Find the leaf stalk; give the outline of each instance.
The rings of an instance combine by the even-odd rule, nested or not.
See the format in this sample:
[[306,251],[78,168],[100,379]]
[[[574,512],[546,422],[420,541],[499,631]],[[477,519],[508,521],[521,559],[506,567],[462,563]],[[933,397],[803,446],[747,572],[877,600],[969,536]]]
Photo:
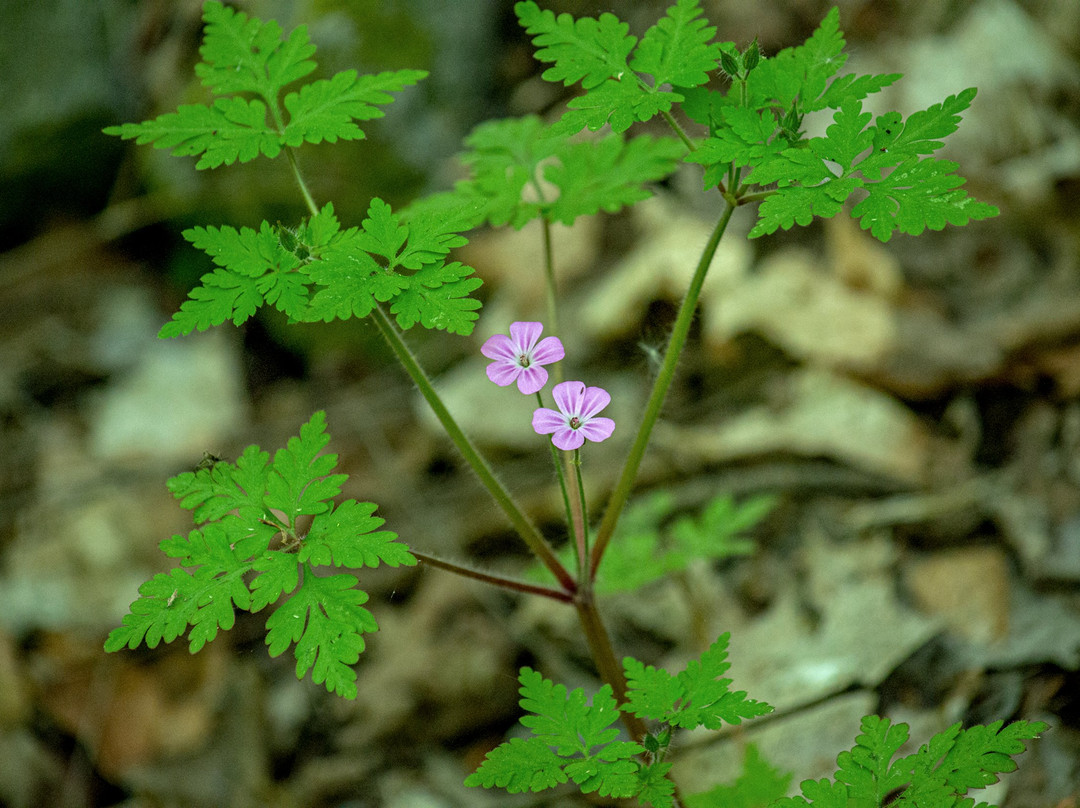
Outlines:
[[674,378],[677,363],[688,337],[703,284],[719,243],[729,223],[736,206],[726,199],[724,209],[705,246],[679,310],[658,375],[655,380],[634,442],[629,452],[598,529],[591,555],[591,576],[594,580],[601,560],[627,501],[639,467],[645,453],[652,430],[659,416],[666,395]]

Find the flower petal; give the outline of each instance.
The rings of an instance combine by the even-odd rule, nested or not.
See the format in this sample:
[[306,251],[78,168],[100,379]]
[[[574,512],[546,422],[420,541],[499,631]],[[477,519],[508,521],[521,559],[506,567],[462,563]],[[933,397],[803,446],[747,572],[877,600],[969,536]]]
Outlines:
[[533,363],[543,365],[550,364],[562,360],[565,356],[565,350],[560,340],[556,337],[551,336],[543,339],[537,344],[532,353]]
[[587,421],[576,431],[591,442],[601,442],[611,436],[615,427],[615,423],[612,419],[604,417],[597,417]]
[[584,383],[577,381],[567,381],[555,386],[552,392],[554,400],[561,411],[568,417],[580,416],[580,405],[586,389]]
[[511,339],[504,334],[496,334],[491,337],[482,345],[481,350],[482,355],[491,359],[514,362],[516,359],[516,352]]
[[596,387],[587,387],[584,392],[583,399],[581,405],[580,416],[584,419],[588,419],[594,416],[606,407],[610,402],[611,398],[607,391],[602,388]]
[[532,428],[539,434],[549,434],[561,429],[568,429],[567,424],[567,419],[560,413],[554,410],[547,408],[539,408],[534,411],[532,422]]
[[486,372],[489,379],[496,384],[502,387],[508,386],[516,380],[523,369],[519,366],[501,361],[497,361],[487,365]]
[[539,391],[545,386],[548,379],[548,372],[536,363],[526,368],[517,368],[520,372],[517,379],[519,391],[524,394],[531,395]]
[[510,324],[510,337],[519,354],[529,354],[532,350],[540,336],[543,329],[542,323],[536,322],[515,322]]
[[574,430],[568,427],[558,430],[553,434],[552,439],[553,444],[558,448],[562,450],[572,450],[580,448],[584,443],[584,437],[579,430]]

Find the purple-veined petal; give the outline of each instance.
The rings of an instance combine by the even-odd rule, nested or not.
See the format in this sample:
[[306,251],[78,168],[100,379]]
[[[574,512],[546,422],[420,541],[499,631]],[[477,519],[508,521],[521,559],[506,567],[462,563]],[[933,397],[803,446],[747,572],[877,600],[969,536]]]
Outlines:
[[518,377],[522,370],[519,366],[500,361],[489,364],[486,368],[486,372],[489,379],[496,384],[502,387],[508,386],[514,382]]
[[584,392],[583,399],[581,403],[581,409],[578,414],[584,419],[590,419],[602,410],[609,404],[611,399],[606,390],[598,387],[587,387]]
[[519,392],[528,395],[532,395],[542,389],[546,384],[548,377],[547,371],[535,363],[526,368],[519,368],[520,373],[517,378]]
[[574,430],[568,427],[556,430],[552,437],[552,441],[555,446],[562,450],[572,450],[580,448],[584,443],[585,439],[580,430]]
[[532,428],[539,434],[549,434],[561,429],[567,429],[567,420],[565,416],[554,410],[547,408],[538,408],[534,412],[532,420]]
[[481,354],[493,360],[516,361],[516,353],[514,345],[510,338],[503,334],[495,334],[488,339],[481,347]]
[[534,363],[544,365],[553,363],[562,360],[565,356],[565,350],[560,340],[556,337],[551,336],[543,339],[537,344],[532,354]]
[[569,418],[579,414],[579,406],[585,391],[585,384],[579,381],[567,381],[554,386],[552,394],[558,408]]
[[536,322],[515,322],[510,324],[510,337],[519,354],[529,354],[532,350],[540,336],[543,329],[542,323]]
[[615,427],[615,423],[612,419],[604,417],[596,417],[584,422],[581,427],[576,431],[591,442],[600,442],[611,436]]

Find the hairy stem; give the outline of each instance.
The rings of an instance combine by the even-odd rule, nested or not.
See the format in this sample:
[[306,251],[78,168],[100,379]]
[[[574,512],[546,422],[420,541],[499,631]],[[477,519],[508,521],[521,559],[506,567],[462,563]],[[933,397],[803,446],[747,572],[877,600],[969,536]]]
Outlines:
[[506,589],[527,594],[535,594],[565,603],[573,602],[573,595],[561,589],[557,589],[485,572],[460,564],[448,561],[432,555],[410,548],[410,552],[426,565],[438,568],[465,577],[485,582]]
[[[558,559],[550,546],[495,476],[490,467],[448,411],[434,387],[393,324],[381,308],[376,307],[372,314],[372,320],[424,397],[449,436],[492,496],[509,518],[515,529],[537,557],[553,574],[568,594],[576,589],[576,582]],[[293,150],[287,146],[285,150],[297,184],[313,217],[318,213],[318,208],[299,169]]]
[[576,497],[570,497],[572,531],[579,561],[578,572],[578,579],[579,583],[588,579],[589,562],[588,553],[588,526],[586,505],[581,472],[580,448],[569,457],[567,464],[576,484]]
[[450,413],[423,370],[389,318],[379,306],[372,312],[372,318],[381,333],[426,400],[448,435],[493,498],[510,520],[519,535],[537,557],[552,573],[566,591],[572,593],[576,588],[576,582],[559,560],[550,546],[494,474],[492,470]]
[[[540,216],[542,230],[546,294],[546,304],[549,329],[553,335],[559,336],[560,332],[557,308],[557,288],[554,269],[554,262],[552,241],[551,224],[545,216]],[[557,383],[563,381],[563,375],[560,363],[555,369]]]
[[660,370],[656,378],[636,437],[625,462],[598,529],[591,556],[591,575],[594,579],[601,560],[628,498],[654,426],[658,418],[667,392],[674,378],[677,363],[686,342],[706,275],[735,207],[730,201],[726,201],[724,210],[704,248],[693,277],[679,310]]
[[[606,629],[597,608],[593,588],[588,584],[585,588],[579,588],[573,600],[590,652],[602,681],[611,686],[614,698],[620,705],[627,702],[627,685],[622,666],[616,658]],[[621,712],[621,719],[633,739],[640,742],[647,730],[643,720],[629,712]]]
[[305,201],[306,205],[312,216],[318,215],[319,210],[300,171],[294,150],[290,147],[286,146],[284,150],[298,186]]
[[661,114],[666,123],[669,125],[678,136],[689,151],[692,152],[696,151],[696,146],[692,140],[681,126],[670,113],[662,110]]
[[[557,451],[552,444],[552,453],[556,460],[556,465],[567,514],[568,523],[571,527],[578,564],[579,580],[584,580],[583,570],[588,569],[589,561],[584,551],[587,535],[576,527],[582,525],[587,528],[577,501],[567,497],[565,478],[576,473],[573,467],[573,458],[569,453]],[[548,325],[554,337],[560,335],[558,312],[558,300],[551,227],[550,221],[543,214],[540,218],[542,233]],[[563,363],[559,362],[552,368],[556,385],[566,379]],[[543,190],[541,184],[535,182],[537,193],[543,200]],[[564,466],[559,469],[560,461]],[[556,456],[562,454],[561,459]]]

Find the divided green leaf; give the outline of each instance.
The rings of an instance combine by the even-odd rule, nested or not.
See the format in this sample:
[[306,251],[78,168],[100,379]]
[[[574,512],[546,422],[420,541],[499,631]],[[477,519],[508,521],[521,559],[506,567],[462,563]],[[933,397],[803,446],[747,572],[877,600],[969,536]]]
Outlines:
[[568,13],[556,15],[548,10],[541,10],[535,2],[528,0],[514,5],[520,23],[533,38],[533,43],[538,49],[534,57],[541,61],[555,63],[541,76],[548,81],[563,81],[566,86],[580,81],[585,89],[595,87],[609,78],[617,78],[629,70],[627,58],[637,41],[636,37],[628,34],[629,26],[610,13],[602,13],[598,19],[586,18],[576,20]]
[[310,58],[316,49],[308,39],[306,26],[298,26],[283,43],[281,29],[276,21],[263,22],[215,1],[204,3],[203,18],[206,24],[200,54],[202,60],[194,69],[204,84],[217,94],[246,92],[270,97],[281,87],[315,71],[316,65]]
[[480,302],[467,296],[482,284],[471,268],[445,259],[450,250],[465,243],[452,217],[417,216],[407,225],[382,200],[375,198],[361,227],[342,230],[331,203],[293,231],[264,222],[259,231],[227,227],[195,227],[182,234],[211,257],[218,268],[205,276],[158,335],[165,338],[201,331],[229,320],[239,326],[264,305],[272,305],[295,321],[326,321],[367,316],[379,302],[393,301],[390,309],[403,329],[417,324],[467,335],[471,332]]
[[647,184],[665,178],[675,170],[684,148],[675,140],[644,135],[628,140],[614,133],[591,141],[571,142],[562,137],[551,127],[545,127],[535,115],[521,118],[490,121],[478,126],[464,141],[471,149],[460,158],[470,169],[472,176],[458,184],[452,193],[461,203],[482,211],[482,219],[494,225],[510,224],[518,229],[536,216],[570,225],[578,216],[595,214],[601,210],[612,213],[650,196]]
[[276,657],[293,645],[298,679],[310,671],[314,681],[349,699],[356,696],[354,665],[365,646],[363,635],[379,628],[372,614],[363,605],[368,598],[352,574],[316,575],[314,566],[360,567],[415,565],[416,559],[392,532],[377,530],[384,521],[373,515],[376,505],[349,500],[334,504],[347,475],[333,473],[337,456],[321,454],[329,440],[323,412],[317,412],[273,459],[256,446],[249,446],[234,464],[225,461],[171,478],[168,487],[183,507],[192,511],[197,528],[186,536],[176,535],[161,542],[161,550],[180,565],[145,582],[121,625],[111,632],[104,646],[107,651],[171,642],[187,631],[192,654],[234,624],[235,608],[256,612],[288,595],[267,621],[269,652]]
[[765,715],[772,711],[772,706],[747,698],[745,691],[730,691],[731,679],[719,678],[731,665],[726,662],[729,633],[719,637],[699,659],[690,661],[685,670],[673,676],[665,670],[647,666],[630,657],[624,659],[628,685],[628,700],[626,708],[640,717],[687,729],[703,726],[714,731],[723,724],[738,725],[745,719]]
[[608,12],[594,18],[573,19],[570,15],[543,11],[531,0],[514,6],[520,23],[533,38],[537,60],[554,64],[541,75],[547,81],[562,81],[567,85],[580,82],[586,94],[569,102],[569,109],[553,131],[569,135],[586,128],[595,131],[608,124],[616,133],[668,111],[685,97],[678,91],[667,87],[692,88],[708,82],[708,73],[715,69],[721,56],[721,44],[711,42],[716,30],[702,16],[698,0],[680,0],[639,40],[628,33],[629,26]]
[[[912,235],[998,215],[996,207],[969,198],[952,162],[925,157],[943,146],[943,139],[957,129],[961,114],[976,97],[972,88],[906,118],[894,112],[876,118],[861,108],[863,99],[898,80],[899,74],[837,76],[846,62],[838,10],[833,8],[806,43],[763,60],[756,50],[753,70],[740,66],[745,56],[722,49],[721,56],[732,63],[727,72],[737,76],[727,94],[698,87],[680,90],[685,97],[684,111],[696,122],[708,127],[708,136],[686,160],[704,165],[704,187],[720,187],[740,197],[760,189],[759,220],[748,235],[753,238],[839,214],[853,196],[851,215],[876,238],[887,242],[895,230]],[[806,138],[802,131],[803,116],[827,108],[835,111],[824,136]]]
[[715,69],[721,53],[720,45],[711,41],[717,30],[703,16],[697,0],[678,0],[656,24],[646,31],[630,62],[630,67],[635,71],[652,75],[654,88],[669,84],[685,87],[696,87],[708,82],[708,74]]
[[[283,97],[284,115],[279,97],[284,87],[315,71],[314,51],[305,26],[299,26],[284,40],[278,23],[257,20],[212,0],[204,5],[203,16],[206,25],[196,73],[217,98],[209,105],[184,105],[153,120],[107,127],[105,133],[171,150],[176,156],[201,156],[195,168],[204,169],[252,161],[261,154],[273,159],[285,146],[364,138],[364,133],[354,122],[380,117],[384,114],[377,106],[393,101],[391,94],[424,79],[426,71],[402,70],[362,76],[351,70],[307,84]],[[249,99],[237,94],[258,96]]]
[[638,743],[616,740],[619,730],[611,725],[619,719],[619,710],[609,686],[604,685],[589,703],[581,687],[569,692],[564,685],[557,685],[530,668],[521,669],[519,678],[522,708],[532,713],[521,718],[521,723],[533,732],[528,739],[513,739],[490,752],[483,763],[464,783],[469,786],[502,787],[513,793],[544,790],[572,779],[585,793],[595,792],[607,797],[629,797],[640,793],[638,773],[643,769],[635,757],[645,750]]
[[737,505],[730,496],[720,495],[708,502],[697,517],[687,514],[670,521],[675,505],[674,499],[667,492],[656,492],[629,507],[620,522],[618,530],[605,555],[597,577],[597,590],[603,593],[630,591],[685,569],[695,560],[719,560],[753,553],[754,543],[742,535],[762,520],[773,508],[775,500],[768,496],[753,497]]
[[763,157],[750,176],[757,183],[779,182],[779,187],[761,203],[758,222],[749,234],[753,238],[810,221],[813,216],[830,217],[840,212],[848,198],[859,191],[863,194],[850,213],[877,238],[887,242],[895,230],[916,236],[928,228],[939,231],[947,224],[961,225],[998,214],[997,208],[970,198],[960,187],[965,181],[956,174],[956,163],[924,156],[944,144],[938,139],[956,130],[960,111],[966,108],[976,92],[969,90],[904,120],[897,114],[881,116],[870,126],[871,113],[863,113],[861,101],[849,100],[834,114],[834,122],[826,131],[826,135]]
[[886,718],[867,716],[863,720],[854,748],[837,756],[838,769],[833,779],[809,780],[800,784],[802,796],[781,799],[772,808],[827,808],[854,805],[880,806],[887,798],[892,808],[970,808],[975,802],[966,796],[968,791],[996,783],[1000,774],[1014,771],[1018,767],[1013,757],[1024,751],[1025,743],[1047,729],[1043,722],[1018,721],[1006,726],[1001,722],[962,729],[959,723],[934,736],[915,753],[895,760],[895,755],[909,737],[906,724],[894,724]]
[[417,215],[407,223],[384,202],[376,197],[372,202],[363,226],[343,232],[306,270],[311,282],[321,287],[312,298],[304,319],[308,321],[342,319],[367,316],[378,303],[392,301],[391,308],[400,327],[407,329],[418,323],[426,327],[464,335],[471,334],[481,303],[468,295],[483,283],[473,275],[473,268],[445,260],[451,249],[465,243],[452,216],[444,221],[429,215]]
[[519,720],[532,733],[526,738],[514,738],[491,751],[478,769],[465,780],[467,786],[502,787],[513,793],[541,791],[571,780],[585,792],[614,797],[636,797],[643,805],[672,808],[674,788],[667,775],[672,765],[663,761],[659,745],[667,746],[669,735],[646,737],[646,745],[618,739],[619,731],[613,726],[621,710],[673,726],[718,728],[720,717],[731,724],[772,711],[768,705],[745,699],[745,693],[729,693],[730,680],[715,679],[729,666],[725,663],[727,638],[726,633],[698,660],[690,661],[686,670],[675,677],[629,658],[624,660],[631,689],[627,705],[616,705],[610,685],[602,686],[590,703],[581,687],[569,692],[564,685],[557,685],[529,668],[520,669],[521,707],[529,713]]

